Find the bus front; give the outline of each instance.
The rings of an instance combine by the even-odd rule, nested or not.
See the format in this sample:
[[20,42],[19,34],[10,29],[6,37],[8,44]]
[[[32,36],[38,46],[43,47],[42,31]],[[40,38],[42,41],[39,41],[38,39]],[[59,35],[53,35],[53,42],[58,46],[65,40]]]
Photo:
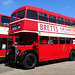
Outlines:
[[14,63],[22,63],[23,64],[25,68],[31,68],[35,67],[35,66],[37,62],[37,58],[38,54],[37,56],[38,52],[38,32],[36,31],[32,31],[33,28],[35,30],[31,25],[37,22],[28,21],[26,17],[27,11],[26,7],[23,8],[18,10],[17,10],[14,12],[13,13],[11,16],[11,19],[9,31],[8,43],[6,56],[7,62]]

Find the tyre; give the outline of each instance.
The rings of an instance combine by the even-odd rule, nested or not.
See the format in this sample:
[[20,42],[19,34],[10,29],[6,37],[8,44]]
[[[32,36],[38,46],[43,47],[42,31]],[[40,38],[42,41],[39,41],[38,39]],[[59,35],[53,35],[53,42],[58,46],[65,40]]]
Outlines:
[[75,61],[75,51],[73,49],[70,53],[70,60]]
[[35,67],[37,63],[37,58],[34,54],[30,53],[26,55],[23,62],[23,65],[25,69],[30,69],[35,68]]

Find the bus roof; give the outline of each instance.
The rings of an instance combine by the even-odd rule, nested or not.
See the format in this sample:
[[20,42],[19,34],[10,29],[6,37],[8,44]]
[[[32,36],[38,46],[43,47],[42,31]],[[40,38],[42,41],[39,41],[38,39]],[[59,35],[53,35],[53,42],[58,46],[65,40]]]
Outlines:
[[66,16],[61,14],[49,11],[42,9],[44,8],[39,8],[32,6],[26,5],[28,6],[24,6],[17,9],[12,13],[12,15],[18,12],[26,9],[35,11],[43,13],[50,15],[51,15],[62,18],[71,20],[75,21],[75,18]]
[[0,16],[1,16],[12,17],[7,15],[2,14],[0,14]]

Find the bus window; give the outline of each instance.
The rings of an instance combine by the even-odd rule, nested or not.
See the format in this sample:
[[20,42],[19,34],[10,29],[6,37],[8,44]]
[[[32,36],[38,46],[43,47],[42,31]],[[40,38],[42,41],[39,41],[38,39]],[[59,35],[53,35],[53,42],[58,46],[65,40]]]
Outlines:
[[11,22],[16,21],[17,16],[16,15],[18,14],[14,14],[12,15],[11,16]]
[[7,44],[8,45],[12,45],[13,43],[13,35],[8,35]]
[[58,44],[58,38],[56,37],[50,37],[50,44]]
[[59,37],[59,44],[65,44],[65,38],[63,38]]
[[15,36],[15,42],[17,45],[20,40],[20,37],[19,36]]
[[57,17],[58,24],[64,24],[64,19],[59,17]]
[[73,44],[75,44],[75,38],[73,38]]
[[41,36],[40,37],[40,44],[49,44],[49,37]]
[[71,38],[66,38],[66,44],[72,44],[72,42]]
[[65,20],[65,25],[71,26],[70,25],[70,20],[66,19]]
[[55,16],[49,15],[49,22],[57,23],[56,22],[56,17]]
[[5,50],[6,48],[7,43],[7,39],[5,38],[1,38],[0,41],[0,48],[1,50]]
[[36,19],[38,19],[37,14],[37,12],[36,11],[28,10],[27,13],[27,18]]
[[1,24],[4,26],[9,26],[10,18],[10,17],[1,16]]
[[75,26],[75,21],[71,21],[71,24],[74,28]]
[[13,40],[14,39],[10,38],[8,40],[8,45],[12,45],[13,44]]
[[39,12],[39,20],[46,21],[48,21],[48,15],[43,13]]
[[25,10],[18,12],[18,17],[17,18],[18,20],[24,18],[25,16]]
[[38,43],[38,36],[34,37],[36,36],[31,36],[30,39],[30,44],[33,44],[34,42]]
[[21,36],[15,35],[15,43],[19,45],[26,45],[27,43],[27,38],[24,34],[24,36]]

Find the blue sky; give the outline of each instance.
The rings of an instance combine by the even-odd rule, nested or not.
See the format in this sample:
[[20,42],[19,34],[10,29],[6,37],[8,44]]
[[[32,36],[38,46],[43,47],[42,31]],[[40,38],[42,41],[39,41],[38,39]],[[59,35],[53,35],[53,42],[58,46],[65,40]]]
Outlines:
[[71,17],[74,17],[75,19],[75,0],[0,0],[0,14],[10,15],[8,16],[10,16],[13,11],[20,7],[27,5],[29,5],[37,7],[42,8],[46,10],[58,13]]

